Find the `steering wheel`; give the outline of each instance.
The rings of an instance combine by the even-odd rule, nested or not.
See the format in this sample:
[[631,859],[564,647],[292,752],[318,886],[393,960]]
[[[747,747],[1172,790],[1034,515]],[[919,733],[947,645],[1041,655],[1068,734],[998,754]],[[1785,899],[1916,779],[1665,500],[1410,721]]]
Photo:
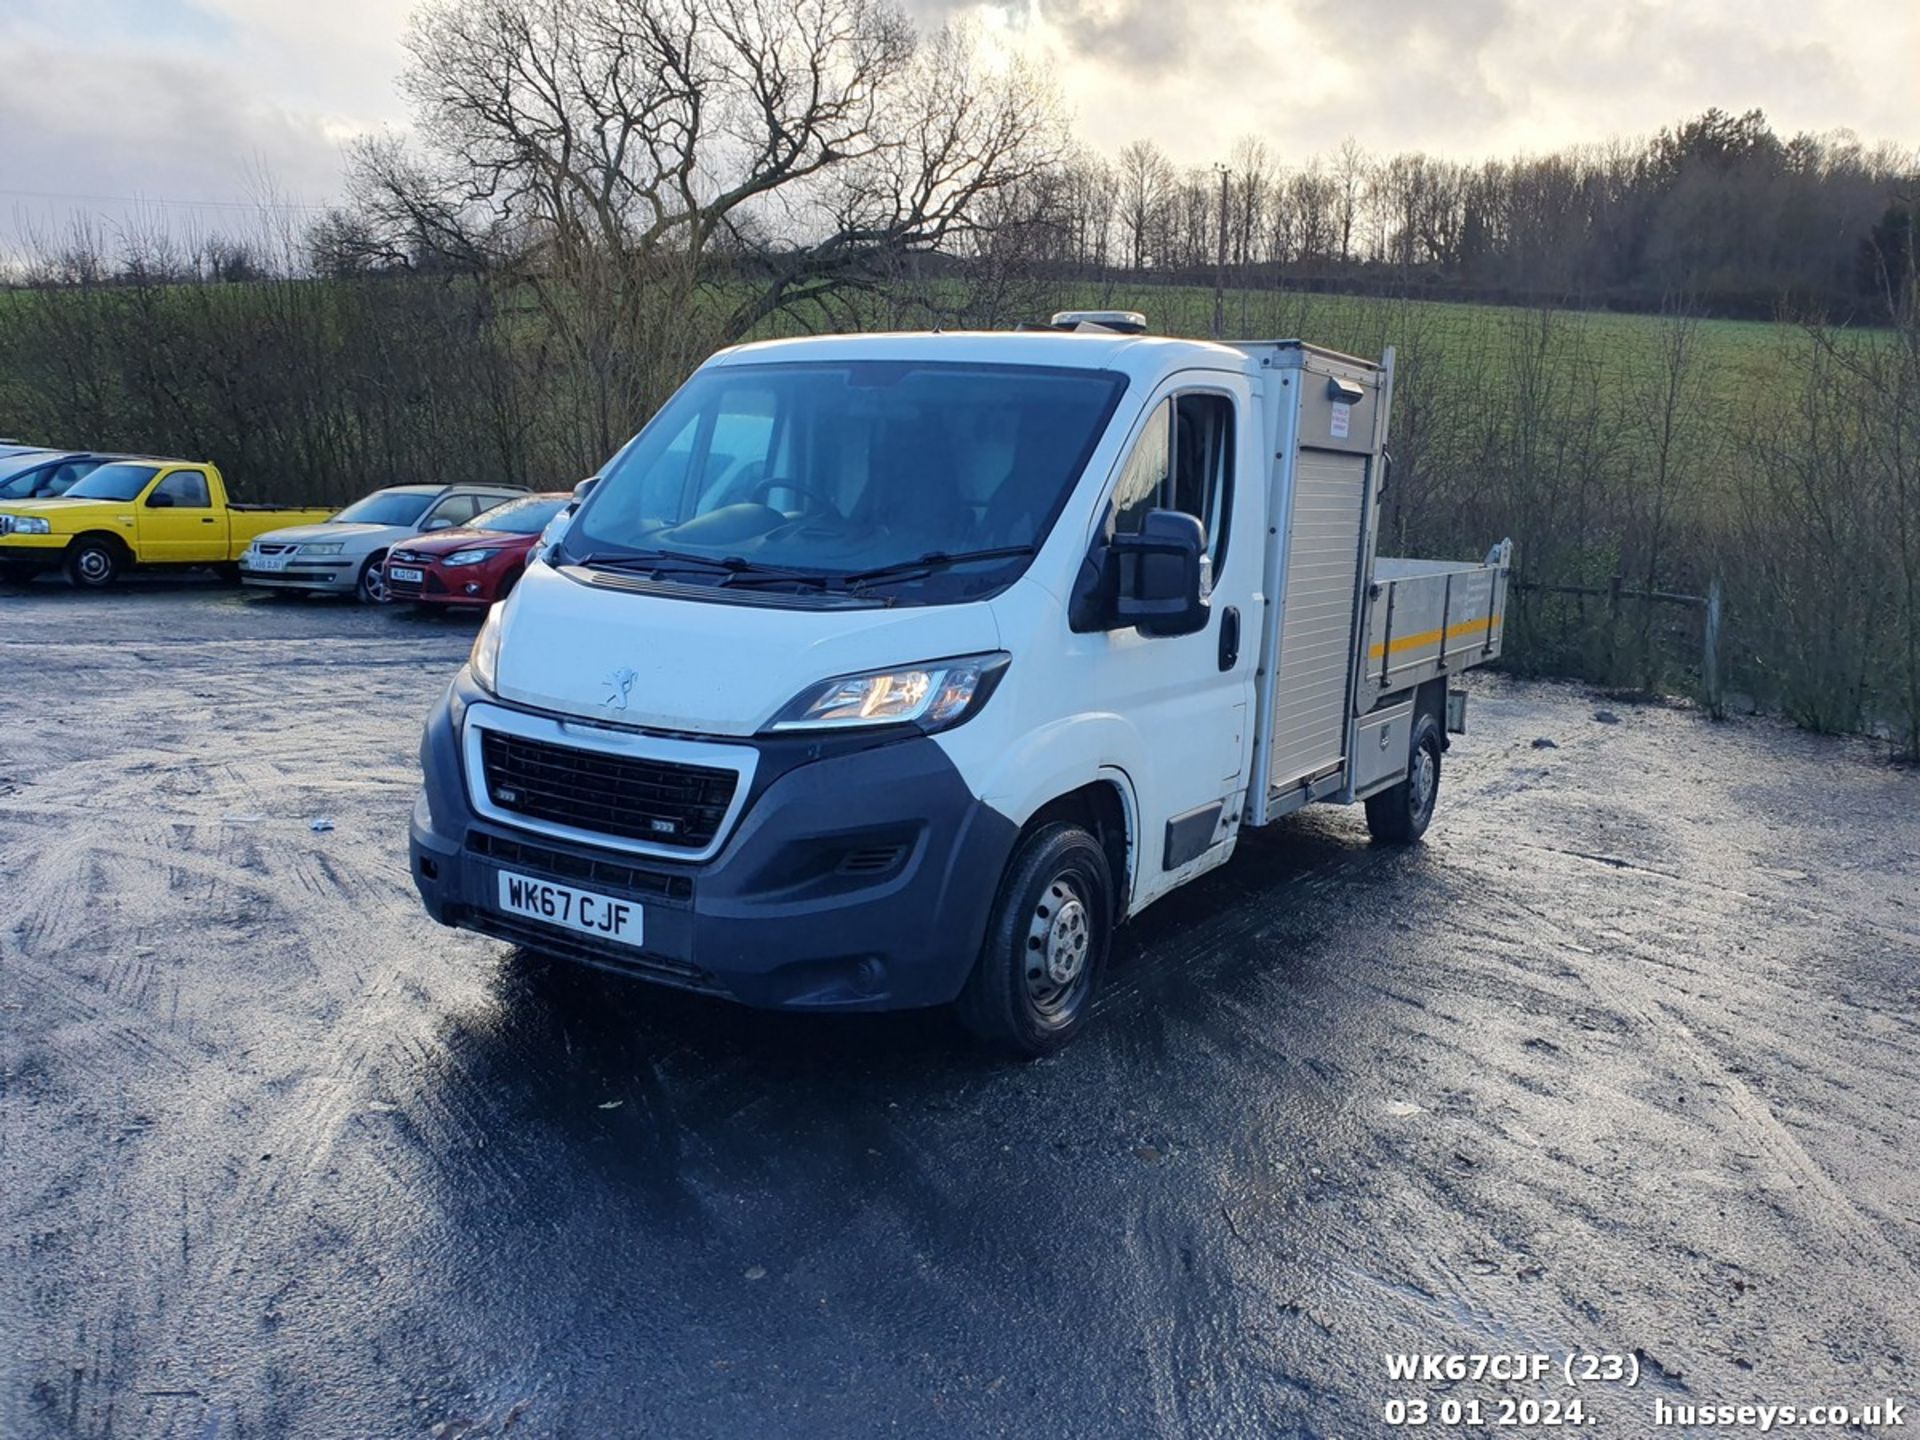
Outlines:
[[822,492],[784,477],[770,477],[759,482],[747,492],[747,498],[769,504],[768,498],[774,490],[787,490],[806,498],[810,503],[809,510],[824,510],[835,515],[840,514],[837,504]]

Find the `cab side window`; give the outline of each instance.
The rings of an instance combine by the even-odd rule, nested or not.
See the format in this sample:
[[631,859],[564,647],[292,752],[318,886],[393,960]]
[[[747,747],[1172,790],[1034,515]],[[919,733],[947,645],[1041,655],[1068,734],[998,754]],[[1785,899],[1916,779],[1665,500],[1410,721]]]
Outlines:
[[1218,577],[1225,558],[1233,490],[1233,403],[1227,395],[1193,391],[1159,403],[1117,484],[1113,501],[1116,533],[1138,533],[1149,509],[1172,509],[1199,519],[1205,532],[1214,575]]
[[1168,481],[1171,470],[1172,401],[1162,401],[1156,407],[1117,483],[1113,501],[1116,533],[1138,533],[1143,527],[1145,515],[1150,509],[1167,507]]
[[700,473],[694,513],[703,514],[721,506],[759,497],[776,506],[784,501],[791,486],[762,487],[777,473],[774,461],[776,419],[773,394],[764,390],[732,389],[715,418],[708,437],[705,461]]
[[182,470],[168,475],[154,488],[153,497],[167,496],[174,508],[209,508],[211,503],[207,478],[203,472],[195,470]]
[[481,497],[470,494],[456,494],[447,497],[437,504],[425,519],[425,525],[430,528],[446,528],[463,524],[475,515],[481,507]]
[[1171,507],[1199,518],[1206,533],[1214,576],[1218,579],[1225,559],[1233,494],[1233,404],[1228,396],[1208,393],[1192,393],[1179,396],[1175,403],[1174,452]]

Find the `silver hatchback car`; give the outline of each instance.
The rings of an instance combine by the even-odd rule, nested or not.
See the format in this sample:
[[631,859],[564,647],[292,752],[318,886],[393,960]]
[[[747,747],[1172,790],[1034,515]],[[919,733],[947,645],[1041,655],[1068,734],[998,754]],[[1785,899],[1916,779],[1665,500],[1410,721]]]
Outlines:
[[479,512],[527,492],[523,486],[407,485],[376,490],[320,524],[291,527],[261,534],[238,560],[243,584],[259,588],[353,595],[372,604],[387,600],[383,561],[392,545],[420,534],[461,526]]

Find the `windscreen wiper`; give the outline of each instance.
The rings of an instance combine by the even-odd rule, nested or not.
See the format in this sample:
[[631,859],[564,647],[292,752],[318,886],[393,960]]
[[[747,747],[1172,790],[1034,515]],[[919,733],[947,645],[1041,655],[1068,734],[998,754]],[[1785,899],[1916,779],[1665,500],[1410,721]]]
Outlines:
[[887,580],[918,578],[933,571],[972,562],[1033,555],[1037,548],[1032,545],[1019,545],[958,552],[931,551],[915,558],[848,574],[838,578],[851,588]]
[[768,582],[803,582],[825,589],[830,577],[814,571],[789,569],[761,564],[741,556],[716,556],[662,549],[647,552],[591,554],[573,562],[584,566],[659,574],[663,570],[690,567],[720,575],[717,584],[727,586]]

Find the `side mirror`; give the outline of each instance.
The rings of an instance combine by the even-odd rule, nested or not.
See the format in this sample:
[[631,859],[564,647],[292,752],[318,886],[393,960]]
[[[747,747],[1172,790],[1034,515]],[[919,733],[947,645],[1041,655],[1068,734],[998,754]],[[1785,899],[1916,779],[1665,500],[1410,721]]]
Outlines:
[[451,519],[444,517],[436,517],[428,521],[423,528],[423,533],[438,531],[451,528],[454,523]]
[[600,477],[592,476],[582,480],[573,487],[572,493],[576,504],[585,499],[599,482]]
[[147,508],[170,508],[174,506],[175,502],[173,494],[157,491],[146,500]]
[[1117,534],[1108,542],[1106,563],[1114,572],[1114,617],[1117,627],[1136,626],[1144,635],[1179,636],[1204,630],[1210,618],[1210,577],[1204,530],[1199,519],[1180,511],[1157,509],[1148,512],[1138,533]]

